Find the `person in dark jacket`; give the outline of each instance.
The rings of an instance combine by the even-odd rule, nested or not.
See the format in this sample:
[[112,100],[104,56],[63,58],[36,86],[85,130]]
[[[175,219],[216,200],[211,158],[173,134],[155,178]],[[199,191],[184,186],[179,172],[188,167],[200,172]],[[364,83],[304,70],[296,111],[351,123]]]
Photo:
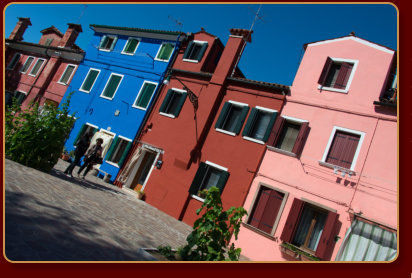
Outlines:
[[67,176],[72,177],[72,172],[76,165],[79,165],[81,158],[83,157],[90,145],[91,139],[93,136],[93,132],[89,132],[85,134],[77,141],[76,148],[74,152],[75,157],[74,159],[64,172]]
[[80,178],[80,175],[83,169],[86,168],[85,172],[83,173],[82,178],[84,179],[88,172],[92,169],[93,165],[97,164],[97,160],[101,160],[103,139],[102,138],[98,138],[97,140],[96,138],[96,144],[93,145],[86,153],[83,165],[78,170],[77,174]]

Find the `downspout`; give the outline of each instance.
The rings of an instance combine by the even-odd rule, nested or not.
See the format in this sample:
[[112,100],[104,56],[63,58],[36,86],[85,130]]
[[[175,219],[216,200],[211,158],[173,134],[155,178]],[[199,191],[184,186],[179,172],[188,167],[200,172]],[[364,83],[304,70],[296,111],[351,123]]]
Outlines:
[[[47,61],[45,65],[42,68],[40,72],[36,77],[35,81],[34,81],[29,90],[27,93],[27,97],[30,94],[33,88],[37,82],[39,78],[43,72],[47,65],[50,60],[51,56],[47,53],[49,49],[50,48],[46,48],[45,51],[45,56],[47,57]],[[37,95],[33,100],[33,104],[38,99],[39,95]],[[39,88],[39,93],[42,90],[43,86]]]

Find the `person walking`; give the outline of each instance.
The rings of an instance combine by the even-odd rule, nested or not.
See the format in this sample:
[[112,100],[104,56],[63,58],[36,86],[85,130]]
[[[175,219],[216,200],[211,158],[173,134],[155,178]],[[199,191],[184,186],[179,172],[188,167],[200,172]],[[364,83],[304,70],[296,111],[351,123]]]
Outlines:
[[86,168],[85,171],[82,176],[82,179],[84,179],[88,172],[92,169],[93,165],[97,164],[101,164],[102,160],[102,148],[103,140],[102,138],[98,138],[97,140],[96,138],[96,144],[93,145],[86,153],[83,165],[80,167],[77,173],[77,176],[80,177],[80,175],[84,168]]
[[85,134],[77,141],[76,148],[74,152],[75,157],[74,159],[64,172],[67,176],[72,177],[73,177],[72,172],[75,167],[75,166],[79,165],[81,158],[83,157],[90,145],[91,139],[93,136],[93,132],[89,132]]

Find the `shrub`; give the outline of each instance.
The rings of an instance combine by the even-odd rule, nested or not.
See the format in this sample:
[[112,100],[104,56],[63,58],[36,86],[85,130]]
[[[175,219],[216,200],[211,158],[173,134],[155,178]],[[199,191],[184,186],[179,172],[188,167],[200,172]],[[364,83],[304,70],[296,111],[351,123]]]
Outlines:
[[68,109],[72,93],[71,93],[64,104],[59,108],[49,104],[45,104],[43,108],[39,110],[39,104],[35,103],[23,111],[14,100],[12,106],[7,109],[5,115],[5,154],[12,160],[22,164],[45,172],[49,172],[57,162],[63,150],[65,142],[69,135],[75,121],[74,117],[68,116]]

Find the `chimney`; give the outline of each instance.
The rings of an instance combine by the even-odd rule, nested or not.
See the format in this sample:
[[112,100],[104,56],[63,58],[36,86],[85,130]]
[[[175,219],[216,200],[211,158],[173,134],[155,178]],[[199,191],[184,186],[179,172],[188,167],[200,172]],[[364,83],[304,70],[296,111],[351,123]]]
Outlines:
[[69,48],[73,46],[80,32],[82,32],[82,30],[81,25],[77,24],[69,23],[68,26],[69,26],[60,42],[58,46],[61,47],[69,47]]
[[14,29],[11,33],[9,37],[10,40],[22,41],[23,39],[23,35],[28,26],[31,26],[30,18],[18,18],[19,20]]
[[230,35],[220,59],[212,78],[212,79],[216,79],[210,82],[223,84],[226,79],[232,72],[234,68],[237,64],[239,60],[246,42],[251,42],[251,35],[253,31],[242,29],[230,29]]

